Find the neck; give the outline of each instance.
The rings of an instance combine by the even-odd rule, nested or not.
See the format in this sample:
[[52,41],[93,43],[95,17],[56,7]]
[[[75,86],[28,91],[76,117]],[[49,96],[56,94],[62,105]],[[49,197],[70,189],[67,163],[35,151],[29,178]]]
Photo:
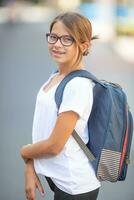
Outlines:
[[70,67],[66,66],[61,64],[61,66],[60,64],[58,68],[59,72],[59,75],[66,75],[73,71],[81,69],[85,68],[84,67],[82,63],[81,63],[77,66],[72,67],[72,66]]

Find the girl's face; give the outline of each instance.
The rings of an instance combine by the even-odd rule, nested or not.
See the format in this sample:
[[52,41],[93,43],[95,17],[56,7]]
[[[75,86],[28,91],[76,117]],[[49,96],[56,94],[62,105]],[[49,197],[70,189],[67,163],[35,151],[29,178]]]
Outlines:
[[[59,65],[63,65],[69,66],[73,65],[77,58],[78,52],[78,48],[77,44],[73,40],[73,38],[71,38],[64,24],[60,21],[57,21],[53,26],[51,33],[52,35],[51,40],[55,40],[55,37],[59,36],[57,37],[65,36],[61,38],[63,39],[58,39],[56,43],[52,44],[48,43],[48,48],[50,53],[52,57],[58,64]],[[66,46],[66,43],[70,45],[68,46]],[[64,44],[65,42],[65,46]]]

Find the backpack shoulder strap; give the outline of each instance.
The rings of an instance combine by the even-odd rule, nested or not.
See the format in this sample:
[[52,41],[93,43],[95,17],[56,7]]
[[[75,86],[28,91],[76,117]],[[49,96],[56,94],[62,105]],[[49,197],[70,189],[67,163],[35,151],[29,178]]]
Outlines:
[[79,145],[86,155],[89,160],[91,161],[95,160],[95,158],[91,151],[90,150],[87,146],[83,141],[79,135],[75,130],[74,128],[72,135],[75,140]]

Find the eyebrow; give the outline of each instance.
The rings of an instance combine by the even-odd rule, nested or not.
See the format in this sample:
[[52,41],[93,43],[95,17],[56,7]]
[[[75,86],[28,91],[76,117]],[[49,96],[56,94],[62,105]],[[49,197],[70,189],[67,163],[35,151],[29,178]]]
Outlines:
[[73,37],[71,35],[67,34],[59,35],[53,32],[50,32],[50,34],[53,34],[59,36],[57,37],[66,36]]

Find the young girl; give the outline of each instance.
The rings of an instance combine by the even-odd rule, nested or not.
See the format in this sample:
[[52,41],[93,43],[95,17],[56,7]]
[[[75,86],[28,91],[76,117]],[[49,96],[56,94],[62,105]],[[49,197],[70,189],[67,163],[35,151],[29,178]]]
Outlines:
[[72,12],[67,12],[56,17],[50,25],[50,33],[46,34],[49,52],[56,63],[58,67],[58,72],[50,76],[48,80],[41,88],[38,92],[33,124],[33,144],[25,145],[21,150],[21,155],[26,164],[25,172],[26,190],[26,196],[28,200],[35,200],[35,190],[37,187],[41,194],[44,195],[44,190],[37,175],[37,174],[41,174],[46,177],[51,187],[54,191],[54,200],[96,200],[99,191],[100,183],[97,179],[94,171],[87,157],[74,139],[72,135],[74,128],[86,144],[88,141],[88,130],[87,123],[91,110],[93,102],[93,83],[89,79],[81,77],[75,77],[67,84],[64,91],[63,98],[59,111],[57,109],[54,97],[56,89],[61,81],[66,75],[75,70],[82,69],[83,67],[82,60],[83,56],[87,55],[88,53],[92,37],[92,27],[90,21],[80,14]]

